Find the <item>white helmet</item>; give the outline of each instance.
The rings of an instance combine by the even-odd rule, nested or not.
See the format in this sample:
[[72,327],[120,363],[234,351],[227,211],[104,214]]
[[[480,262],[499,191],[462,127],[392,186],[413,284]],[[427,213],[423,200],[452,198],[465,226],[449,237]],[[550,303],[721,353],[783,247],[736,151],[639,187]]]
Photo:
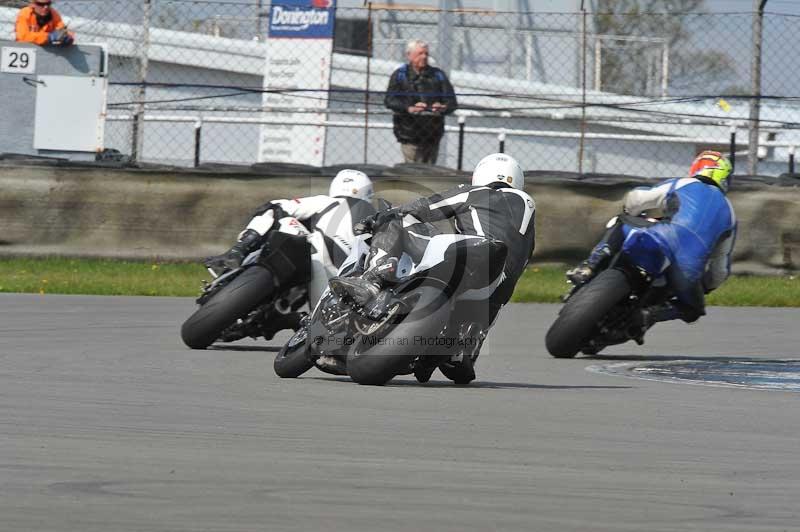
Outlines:
[[373,198],[373,186],[372,182],[366,174],[360,171],[352,169],[345,169],[338,172],[330,184],[329,195],[333,197],[351,197],[369,201]]
[[522,169],[518,162],[511,156],[501,153],[495,153],[485,157],[476,165],[472,178],[472,186],[484,186],[496,182],[501,182],[520,190],[524,190],[524,174]]

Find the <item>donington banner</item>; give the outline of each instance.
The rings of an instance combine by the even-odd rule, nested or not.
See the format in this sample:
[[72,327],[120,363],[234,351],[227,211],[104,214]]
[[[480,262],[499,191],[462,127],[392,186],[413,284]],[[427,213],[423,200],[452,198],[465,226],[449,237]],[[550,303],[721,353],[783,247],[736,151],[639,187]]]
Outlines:
[[[273,112],[263,114],[264,118],[280,123],[262,125],[260,134],[259,161],[264,162],[271,161],[309,164],[320,166],[324,164],[325,137],[326,129],[323,123],[328,115],[318,110],[327,108],[333,41],[335,14],[335,0],[281,0],[271,5],[265,69],[263,105]],[[285,108],[286,113],[273,111]]]

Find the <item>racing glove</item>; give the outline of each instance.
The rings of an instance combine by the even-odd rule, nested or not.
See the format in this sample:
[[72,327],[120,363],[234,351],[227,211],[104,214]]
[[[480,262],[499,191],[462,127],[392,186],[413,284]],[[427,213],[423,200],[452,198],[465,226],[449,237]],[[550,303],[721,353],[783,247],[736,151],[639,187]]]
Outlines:
[[371,232],[392,220],[401,217],[402,214],[399,208],[393,208],[384,211],[380,211],[362,220],[354,226],[354,232],[356,235]]

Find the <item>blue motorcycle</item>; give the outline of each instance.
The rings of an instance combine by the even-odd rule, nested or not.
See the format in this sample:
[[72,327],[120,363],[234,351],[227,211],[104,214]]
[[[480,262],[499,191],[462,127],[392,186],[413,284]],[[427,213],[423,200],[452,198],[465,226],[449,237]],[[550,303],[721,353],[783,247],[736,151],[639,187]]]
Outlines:
[[676,296],[668,283],[666,271],[671,262],[650,234],[642,229],[663,221],[657,219],[621,214],[613,223],[622,222],[626,244],[607,261],[605,267],[585,284],[574,287],[563,299],[565,303],[547,333],[545,341],[548,352],[555,358],[571,358],[580,352],[590,355],[597,354],[608,346],[633,340],[641,346],[644,342],[644,334],[651,325],[642,319],[642,310],[671,300]]

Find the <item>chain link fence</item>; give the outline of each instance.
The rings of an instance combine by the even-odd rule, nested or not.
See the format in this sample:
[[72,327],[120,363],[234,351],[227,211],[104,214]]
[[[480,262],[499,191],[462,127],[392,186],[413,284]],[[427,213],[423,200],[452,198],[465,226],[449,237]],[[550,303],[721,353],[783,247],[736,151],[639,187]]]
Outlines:
[[[436,165],[467,170],[486,154],[500,149],[515,156],[526,169],[587,174],[682,175],[694,154],[705,147],[734,153],[738,174],[747,170],[748,157],[757,158],[759,174],[776,175],[793,170],[794,146],[800,143],[800,112],[796,92],[799,59],[791,53],[800,18],[767,12],[761,17],[754,12],[619,13],[611,2],[607,11],[567,13],[500,12],[484,9],[444,11],[428,8],[409,9],[329,7],[329,0],[287,1],[287,5],[260,1],[110,0],[62,0],[54,4],[82,43],[106,43],[110,54],[110,80],[105,145],[137,161],[189,166],[206,163],[241,164],[284,162],[330,166],[363,164],[393,166],[405,160],[392,126],[396,113],[385,106],[390,77],[406,60],[406,43],[415,38],[429,43],[430,64],[443,70],[454,89],[459,108],[446,116]],[[317,46],[321,38],[291,39],[273,29],[282,24],[305,31],[322,21],[324,11],[335,19],[331,50]],[[0,1],[0,37],[14,38],[10,14],[27,2]],[[758,33],[762,33],[760,88],[752,76]],[[419,145],[435,144],[439,132],[421,130]],[[431,102],[441,99],[441,94],[413,92],[407,95]]]

